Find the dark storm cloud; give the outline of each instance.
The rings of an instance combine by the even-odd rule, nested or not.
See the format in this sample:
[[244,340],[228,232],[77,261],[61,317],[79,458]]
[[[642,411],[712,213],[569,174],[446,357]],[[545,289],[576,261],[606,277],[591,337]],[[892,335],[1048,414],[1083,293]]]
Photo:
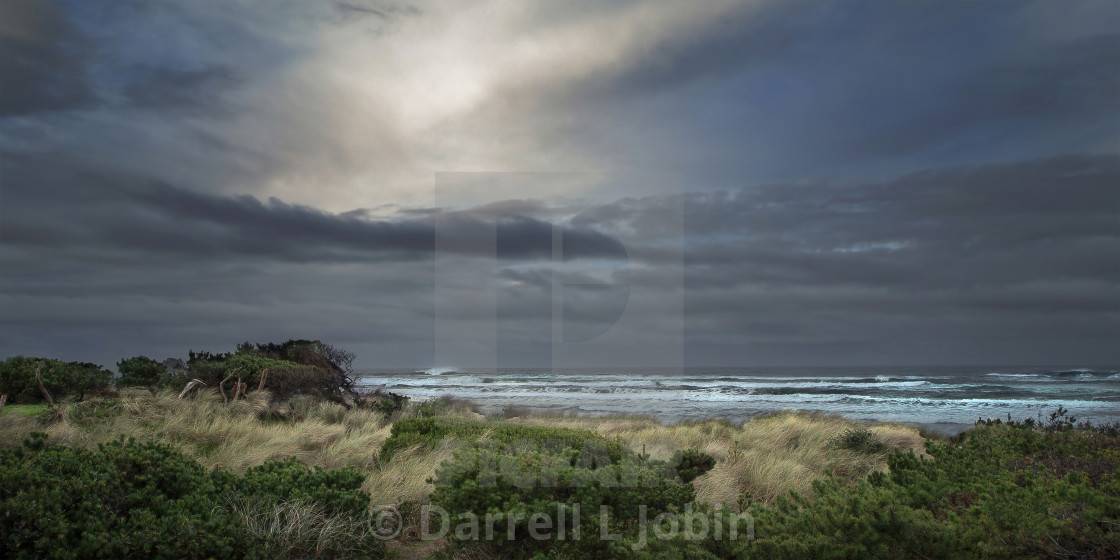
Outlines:
[[228,109],[215,102],[222,90],[233,86],[238,82],[232,69],[221,67],[209,67],[195,70],[182,70],[163,68],[141,68],[136,70],[134,81],[123,88],[123,92],[132,107],[143,109],[176,109],[196,113],[214,113]]
[[[729,191],[627,199],[586,208],[571,222],[616,233],[632,261],[607,268],[609,280],[577,273],[559,274],[548,268],[521,266],[501,269],[500,315],[510,333],[539,327],[539,316],[549,316],[553,289],[573,283],[600,286],[606,295],[591,290],[585,303],[566,316],[565,322],[601,314],[624,299],[616,291],[632,285],[637,292],[670,294],[676,288],[684,295],[687,349],[692,363],[735,363],[747,356],[759,363],[828,363],[831,358],[853,363],[1046,361],[1084,363],[1115,363],[1120,354],[1120,157],[1111,155],[1055,157],[1011,163],[929,169],[877,183],[766,185]],[[672,277],[673,253],[661,249],[674,244],[683,247],[684,279]],[[684,238],[667,236],[662,224],[683,217]],[[666,316],[643,315],[644,324],[655,325]]]
[[925,108],[866,137],[856,146],[872,152],[898,155],[927,147],[965,133],[999,125],[1010,125],[1009,133],[1015,130],[1016,121],[1031,120],[1037,121],[1058,116],[1091,120],[1120,111],[1120,74],[1117,70],[1120,47],[1120,34],[1104,34],[1045,45],[1037,45],[1023,51],[990,60],[970,71]]
[[[82,247],[92,254],[102,251],[209,259],[240,258],[286,262],[351,262],[429,259],[436,250],[436,234],[444,238],[438,247],[442,251],[517,260],[551,259],[553,254],[553,224],[528,216],[514,214],[496,218],[491,208],[474,215],[470,210],[438,214],[423,220],[370,220],[348,215],[335,215],[312,207],[289,204],[274,198],[264,202],[251,196],[221,196],[105,173],[82,165],[67,171],[61,161],[29,167],[4,157],[5,197],[21,207],[20,213],[1,210],[0,236],[8,246],[71,251]],[[587,227],[570,227],[563,230],[564,256],[569,259],[618,259],[626,256],[618,240]]]
[[[685,344],[694,363],[731,363],[747,354],[763,362],[799,363],[826,357],[849,361],[970,361],[997,361],[1018,355],[1039,359],[1114,360],[1120,325],[1120,156],[1065,156],[1014,163],[929,169],[878,183],[766,185],[721,192],[634,198],[587,206],[566,222],[563,246],[586,260],[554,260],[554,225],[527,213],[556,214],[556,209],[539,201],[515,200],[458,212],[432,211],[376,220],[339,215],[276,200],[210,195],[98,173],[95,168],[24,169],[8,160],[1,226],[5,323],[20,326],[21,337],[60,328],[73,334],[96,328],[143,332],[169,320],[185,327],[207,315],[247,326],[280,321],[298,309],[317,314],[317,328],[342,336],[330,317],[357,304],[367,309],[342,313],[376,333],[377,317],[406,321],[410,348],[426,348],[425,327],[431,320],[433,281],[430,257],[439,252],[454,261],[454,283],[496,286],[503,363],[527,363],[537,351],[547,361],[553,288],[560,286],[576,297],[564,328],[610,328],[615,307],[651,329],[674,312],[657,301],[677,290],[684,297]],[[684,276],[672,277],[672,245],[683,248]],[[683,218],[684,236],[663,225]]]
[[88,107],[97,103],[98,99],[88,75],[91,58],[90,45],[66,18],[65,14],[52,4],[33,0],[6,0],[0,4],[0,55],[0,118],[49,111],[68,110]]
[[[725,22],[742,24],[714,28],[701,40],[693,38],[648,49],[634,63],[594,83],[611,85],[588,90],[593,109],[601,102],[604,110],[593,115],[622,133],[601,132],[608,139],[593,145],[632,165],[667,166],[725,188],[735,184],[803,180],[830,175],[874,177],[903,174],[916,168],[1030,158],[1060,153],[1116,150],[1120,89],[1120,43],[1115,31],[1120,22],[1120,4],[1099,2],[1065,4],[1014,2],[931,2],[765,3]],[[629,151],[626,133],[643,135]]]
[[[978,286],[1057,278],[1120,279],[1120,259],[1110,258],[1120,235],[1120,158],[1113,156],[1074,157],[1070,156],[1011,164],[960,167],[919,172],[883,183],[841,186],[772,185],[730,194],[698,195],[687,199],[685,221],[695,238],[685,260],[693,267],[689,277],[700,285],[760,283],[824,286],[846,284],[910,287]],[[707,266],[736,274],[704,275]]]
[[[878,184],[773,186],[687,199],[685,220],[695,240],[685,255],[685,303],[693,359],[719,361],[744,351],[764,362],[784,362],[789,352],[807,352],[806,360],[819,355],[859,362],[941,361],[990,362],[998,354],[1030,361],[1116,362],[1120,354],[1120,156],[1069,156],[1016,163],[928,170]],[[739,340],[739,351],[724,340]]]
[[[109,361],[137,352],[180,356],[185,346],[216,348],[239,340],[314,336],[353,346],[367,365],[425,365],[432,355],[432,321],[463,321],[467,346],[488,327],[469,318],[474,295],[495,296],[508,360],[548,362],[555,288],[571,284],[571,323],[609,326],[619,304],[644,337],[636,347],[585,356],[589,364],[637,360],[672,341],[673,319],[682,319],[692,363],[1120,362],[1120,71],[1120,4],[1113,2],[711,2],[703,9],[677,2],[510,4],[385,3],[365,0],[248,2],[40,2],[0,1],[0,350]],[[485,169],[677,173],[681,191],[634,180],[604,195],[589,176],[573,185],[512,174],[492,191],[485,172],[443,201],[429,199],[433,173]],[[432,293],[450,291],[451,318],[438,314]]]

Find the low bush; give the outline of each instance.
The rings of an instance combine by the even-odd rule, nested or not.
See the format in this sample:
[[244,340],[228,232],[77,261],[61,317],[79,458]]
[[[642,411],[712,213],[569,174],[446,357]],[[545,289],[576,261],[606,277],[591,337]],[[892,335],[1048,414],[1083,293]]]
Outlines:
[[336,471],[310,470],[293,461],[267,463],[238,476],[223,470],[208,471],[196,462],[164,444],[117,441],[102,445],[96,451],[47,444],[44,434],[36,434],[19,446],[0,450],[0,544],[7,558],[223,558],[384,557],[383,544],[367,532],[323,531],[331,540],[295,538],[276,523],[308,523],[305,519],[278,519],[267,532],[260,529],[240,504],[256,504],[253,511],[311,511],[317,516],[310,525],[323,529],[324,521],[339,520],[328,525],[354,527],[363,522],[370,498],[359,490],[363,476],[348,469]]
[[605,452],[612,462],[617,462],[623,455],[623,446],[619,440],[607,438],[586,430],[567,428],[541,426],[499,421],[484,421],[455,417],[414,417],[400,420],[392,425],[390,436],[381,447],[381,461],[388,461],[396,451],[418,445],[428,448],[443,440],[454,440],[476,446],[484,435],[489,444],[500,450],[511,444],[533,443],[538,449],[542,446],[552,450],[581,449],[588,443]]
[[117,363],[118,372],[122,375],[116,380],[119,387],[145,387],[154,395],[157,389],[162,383],[166,383],[166,378],[168,374],[167,367],[162,363],[143,356],[137,356],[123,359]]
[[479,413],[480,408],[468,399],[458,398],[448,395],[444,395],[438,398],[428,400],[417,406],[415,412],[416,416],[423,417],[431,417],[451,415],[457,413],[466,412]]
[[60,414],[64,413],[69,420],[86,426],[90,421],[105,420],[121,414],[120,400],[108,398],[93,398],[88,400],[59,407]]
[[18,356],[9,358],[0,363],[0,392],[9,396],[9,403],[36,403],[45,400],[35,378],[35,371],[38,366],[43,386],[55,400],[70,396],[82,399],[88,394],[107,388],[113,376],[112,372],[96,364],[84,362],[71,362],[65,363],[61,360]]
[[670,461],[682,482],[688,483],[711,470],[715,466],[716,460],[710,455],[698,450],[689,449],[676,452]]
[[[626,454],[604,461],[601,454],[577,447],[555,450],[547,446],[522,448],[490,441],[460,451],[453,460],[441,465],[432,481],[437,486],[430,500],[457,521],[450,548],[483,546],[507,558],[536,558],[545,555],[563,558],[631,558],[640,550],[646,553],[666,552],[661,545],[645,551],[649,523],[664,523],[679,527],[701,516],[712,518],[712,509],[695,503],[694,486],[678,477],[673,463],[651,460],[645,454]],[[717,558],[723,543],[678,541],[672,554],[677,557]],[[688,465],[690,478],[702,473],[715,459],[695,451],[678,455]],[[718,513],[728,524],[737,522],[728,509]],[[548,538],[540,538],[542,525]],[[602,538],[605,533],[618,538]]]
[[242,344],[232,353],[189,352],[186,369],[171,382],[181,387],[191,379],[199,379],[211,387],[216,387],[227,378],[226,391],[232,392],[233,383],[239,380],[253,390],[259,386],[262,375],[267,370],[264,386],[280,401],[299,395],[311,395],[348,406],[346,399],[353,399],[359,396],[349,375],[353,354],[315,340],[291,340],[284,343]]
[[772,507],[752,507],[758,539],[739,550],[744,557],[787,558],[819,557],[824,558],[876,557],[881,558],[1017,558],[1021,557],[1114,558],[1120,556],[1120,437],[1116,426],[1095,427],[1052,419],[1051,423],[987,421],[949,441],[927,441],[928,458],[896,451],[888,455],[889,474],[877,473],[851,486],[836,479],[816,481],[812,500],[796,494],[776,500]]
[[830,442],[830,446],[839,449],[845,449],[861,453],[878,453],[884,450],[884,445],[874,437],[870,430],[862,427],[852,427],[835,437]]
[[411,397],[391,392],[385,391],[381,388],[370,391],[364,392],[356,392],[354,402],[360,407],[375,410],[381,413],[387,418],[403,410]]

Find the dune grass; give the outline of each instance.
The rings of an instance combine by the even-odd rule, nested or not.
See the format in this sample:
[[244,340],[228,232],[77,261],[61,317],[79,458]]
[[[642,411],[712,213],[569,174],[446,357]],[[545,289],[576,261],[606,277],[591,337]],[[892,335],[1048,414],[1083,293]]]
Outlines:
[[697,449],[712,455],[717,461],[715,469],[695,480],[699,500],[715,505],[722,503],[736,504],[746,494],[753,500],[767,503],[791,489],[810,496],[812,480],[831,474],[849,480],[861,479],[872,472],[886,470],[885,454],[892,449],[912,449],[919,454],[924,452],[924,439],[916,429],[900,425],[880,424],[865,426],[883,446],[879,452],[869,453],[836,448],[831,441],[846,430],[864,425],[839,416],[789,411],[757,417],[740,425],[717,420],[699,421],[666,426],[651,418],[635,417],[527,417],[524,422],[587,429],[606,436],[619,437],[634,451],[645,451],[654,459],[666,460],[680,449]]
[[[94,400],[64,405],[50,412],[43,407],[8,406],[0,423],[0,445],[15,445],[34,431],[45,431],[53,442],[74,446],[90,447],[125,436],[171,444],[208,467],[221,467],[238,472],[272,459],[295,457],[309,466],[358,468],[368,476],[364,486],[376,504],[422,503],[434,488],[427,481],[440,463],[452,457],[455,447],[447,445],[431,449],[409,449],[396,453],[386,464],[380,461],[377,453],[390,434],[392,419],[370,410],[348,410],[340,405],[298,398],[277,406],[267,393],[250,396],[249,400],[227,403],[212,390],[182,401],[169,392],[151,396],[144,392],[127,393],[116,399]],[[879,452],[870,453],[838,448],[831,442],[847,429],[864,426],[838,416],[804,413],[786,412],[759,417],[740,425],[714,420],[665,425],[646,417],[599,417],[523,416],[516,421],[540,425],[585,429],[623,441],[630,449],[664,461],[681,449],[699,449],[718,459],[715,469],[695,480],[699,501],[736,504],[745,496],[754,501],[768,502],[792,489],[810,495],[812,480],[832,474],[852,481],[886,468],[885,453],[892,449],[913,449],[921,454],[924,438],[913,428],[887,424],[866,426],[881,447]],[[481,418],[467,402],[453,402],[435,407],[438,414]],[[432,414],[433,406],[412,405],[402,415]]]

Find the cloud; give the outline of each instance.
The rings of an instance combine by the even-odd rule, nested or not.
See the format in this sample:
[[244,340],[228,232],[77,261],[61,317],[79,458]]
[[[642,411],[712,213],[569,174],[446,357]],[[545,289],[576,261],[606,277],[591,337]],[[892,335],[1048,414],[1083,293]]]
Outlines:
[[[674,1],[528,4],[484,0],[463,3],[358,1],[172,2],[3,2],[0,6],[0,219],[0,351],[127,353],[120,339],[165,349],[244,338],[327,334],[356,343],[368,363],[412,364],[430,357],[437,285],[460,297],[480,289],[500,296],[509,361],[550,353],[552,286],[570,282],[614,286],[582,290],[570,318],[601,324],[625,285],[633,348],[585,355],[587,362],[650,356],[683,320],[690,359],[698,362],[1116,360],[1118,293],[1117,111],[1120,9],[1108,2],[714,2],[701,9]],[[464,319],[464,333],[492,335],[477,323]]]
[[[515,260],[552,259],[554,224],[524,214],[494,215],[494,207],[430,214],[421,219],[369,220],[347,213],[341,215],[272,198],[265,202],[248,195],[230,197],[197,192],[169,185],[97,172],[81,165],[66,171],[58,161],[48,169],[9,160],[3,169],[8,179],[4,195],[19,205],[19,213],[1,210],[0,234],[7,244],[91,255],[109,253],[212,260],[235,258],[287,262],[358,262],[430,259],[438,247],[440,251]],[[562,229],[565,259],[626,259],[625,251],[617,240],[592,228],[569,226]]]
[[50,111],[71,110],[91,107],[99,101],[88,76],[89,45],[68,20],[63,12],[50,3],[31,0],[11,0],[0,3],[0,73],[0,118]]
[[[674,340],[666,321],[684,320],[684,348],[699,363],[962,361],[999,362],[1022,355],[1053,360],[1109,361],[1115,358],[1120,302],[1120,225],[1120,156],[1086,155],[922,170],[881,182],[772,184],[720,192],[638,197],[559,208],[543,200],[513,200],[456,210],[399,208],[372,219],[279,201],[201,193],[84,167],[5,161],[5,201],[0,216],[4,325],[11,334],[0,347],[12,353],[36,347],[32,333],[63,332],[77,348],[119,348],[112,338],[135,332],[156,348],[197,344],[294,332],[296,325],[354,340],[369,360],[408,365],[430,358],[434,320],[461,322],[469,339],[496,327],[470,314],[478,303],[462,299],[492,285],[497,311],[502,364],[552,360],[551,321],[554,287],[568,285],[567,331],[598,332],[610,326],[619,308],[632,339],[656,346]],[[467,307],[435,307],[431,291],[437,287]],[[610,362],[622,355],[588,350],[582,358]],[[560,226],[566,259],[554,258],[554,235]],[[232,325],[202,336],[208,320]],[[347,325],[359,325],[369,338],[347,332]],[[684,314],[670,303],[684,299]],[[675,219],[684,230],[663,227]]]
[[162,68],[145,68],[136,72],[137,76],[134,81],[122,89],[131,107],[139,109],[178,109],[193,112],[224,112],[228,113],[229,109],[215,102],[223,89],[231,87],[238,81],[230,69],[219,66],[214,66],[195,70],[181,70]]

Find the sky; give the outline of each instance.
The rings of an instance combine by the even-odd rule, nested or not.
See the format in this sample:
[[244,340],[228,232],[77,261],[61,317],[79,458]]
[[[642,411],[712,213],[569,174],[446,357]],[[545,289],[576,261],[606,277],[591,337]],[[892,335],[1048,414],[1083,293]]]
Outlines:
[[1113,1],[840,1],[383,2],[375,0],[4,0],[0,10],[0,356],[30,355],[113,364],[124,356],[183,357],[192,350],[229,351],[239,342],[314,338],[355,351],[359,368],[780,365],[1120,364],[1120,3]]

